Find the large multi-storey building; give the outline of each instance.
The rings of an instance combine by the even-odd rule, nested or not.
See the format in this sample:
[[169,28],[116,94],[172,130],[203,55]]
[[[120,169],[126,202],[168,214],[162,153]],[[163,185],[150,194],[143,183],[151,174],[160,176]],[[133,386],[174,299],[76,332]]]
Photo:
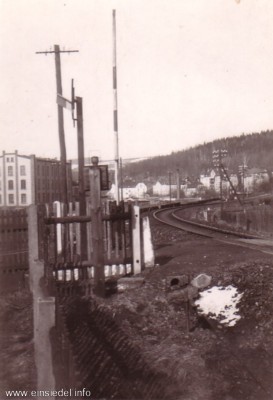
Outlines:
[[[36,204],[49,203],[57,200],[61,201],[63,197],[61,190],[62,186],[61,181],[61,166],[60,161],[53,159],[49,159],[39,158],[33,155],[27,156],[19,155],[17,151],[13,153],[7,153],[4,150],[0,157],[0,206],[26,206],[32,204]],[[67,175],[68,199],[71,200],[72,184],[72,180],[71,163],[67,163]]]

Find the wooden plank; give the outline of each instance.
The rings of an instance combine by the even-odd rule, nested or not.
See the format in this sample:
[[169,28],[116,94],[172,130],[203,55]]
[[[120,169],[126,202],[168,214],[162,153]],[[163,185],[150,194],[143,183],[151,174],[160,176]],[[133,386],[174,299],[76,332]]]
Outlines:
[[[106,221],[106,229],[107,245],[106,256],[107,260],[110,260],[111,258],[112,239],[111,234],[111,221]],[[110,213],[110,202],[107,202],[106,207],[106,212],[108,216]]]
[[[71,222],[68,227],[69,231],[69,236],[70,254],[70,261],[73,261],[74,257],[74,226]],[[69,204],[69,211],[68,209],[69,216],[72,216],[73,214],[73,205],[71,201]]]
[[[81,244],[81,238],[80,225],[79,223],[75,223],[76,227],[75,225],[76,244],[76,250],[75,248],[76,253],[76,257],[80,256]],[[79,216],[80,212],[80,207],[79,202],[76,202],[75,205],[75,212],[76,216]]]
[[[79,223],[83,223],[92,222],[92,220],[90,216],[63,216],[61,217],[54,217],[46,218],[45,221],[46,224],[62,224]],[[115,215],[109,215],[111,216],[106,215],[102,216],[102,220],[105,221],[119,221],[126,220],[130,219],[130,214],[128,213],[123,213],[125,214]]]

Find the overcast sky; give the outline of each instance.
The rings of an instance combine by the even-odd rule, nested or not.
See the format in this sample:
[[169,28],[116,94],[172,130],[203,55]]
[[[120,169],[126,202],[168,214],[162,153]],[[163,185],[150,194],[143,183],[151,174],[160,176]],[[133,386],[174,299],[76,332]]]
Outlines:
[[[103,159],[112,159],[114,155],[112,69],[112,9],[116,9],[119,124],[120,156],[125,158],[160,155],[183,149],[221,137],[261,131],[273,128],[273,0],[265,0],[42,0],[0,0],[0,74],[1,80],[0,103],[0,151],[13,151],[17,149],[19,153],[50,157],[59,157],[55,70],[54,55],[35,55],[36,51],[51,50],[55,43],[66,49],[76,49],[80,52],[61,56],[63,93],[69,99],[71,78],[75,81],[76,95],[83,98],[85,149],[86,156],[97,154]],[[64,109],[65,129],[68,160],[77,155],[76,130],[73,126],[70,112]]]

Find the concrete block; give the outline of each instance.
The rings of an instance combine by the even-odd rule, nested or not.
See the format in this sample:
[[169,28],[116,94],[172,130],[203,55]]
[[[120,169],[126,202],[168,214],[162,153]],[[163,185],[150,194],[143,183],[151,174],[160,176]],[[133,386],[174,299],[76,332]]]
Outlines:
[[129,290],[136,289],[140,287],[145,283],[145,279],[140,277],[132,277],[126,278],[128,277],[125,277],[118,279],[117,285],[117,289],[119,293],[121,293],[127,290]]
[[193,300],[194,298],[198,297],[198,289],[195,287],[191,285],[189,285],[183,289],[175,291],[175,292],[169,294],[168,297],[168,301],[172,302],[170,303],[178,304]]
[[206,274],[200,274],[191,281],[191,285],[199,289],[202,289],[208,287],[211,283],[212,277]]
[[48,388],[54,389],[55,385],[55,381],[53,373],[52,354],[51,344],[50,339],[50,330],[55,324],[55,297],[40,298],[40,296],[37,300],[37,304],[36,315],[34,315],[34,336],[35,358],[37,369],[37,390],[48,390]]
[[150,225],[149,218],[147,217],[143,217],[143,241],[144,249],[143,253],[145,269],[146,268],[154,267],[155,261],[154,252],[152,242],[151,230]]

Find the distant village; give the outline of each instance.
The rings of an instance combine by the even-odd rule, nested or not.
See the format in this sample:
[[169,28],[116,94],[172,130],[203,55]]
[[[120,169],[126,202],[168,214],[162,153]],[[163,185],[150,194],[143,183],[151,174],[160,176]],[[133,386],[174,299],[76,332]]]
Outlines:
[[[166,177],[152,177],[153,182],[134,182],[129,177],[125,177],[120,184],[121,199],[126,200],[171,200],[186,197],[204,197],[209,194],[221,195],[225,198],[229,198],[233,195],[232,186],[238,191],[247,195],[255,191],[259,185],[269,181],[269,176],[266,170],[258,168],[248,168],[244,166],[243,171],[229,174],[229,182],[217,168],[213,168],[192,179],[182,179],[178,171],[174,173],[166,173]],[[61,186],[61,177],[60,160],[41,158],[34,155],[21,155],[16,151],[10,154],[3,151],[0,157],[0,207],[25,206],[32,204],[43,204],[62,200]],[[77,200],[77,171],[72,162],[67,162],[67,188],[69,201]],[[114,199],[115,183],[110,183],[109,191],[104,191],[104,196]],[[109,165],[110,173],[113,166]]]
[[[173,174],[168,178],[159,178],[154,185],[142,182],[135,183],[131,183],[127,181],[123,182],[122,191],[122,196],[124,199],[135,198],[140,199],[152,197],[157,197],[163,199],[171,197],[173,199],[185,197],[189,197],[204,196],[206,192],[215,192],[215,194],[220,194],[221,186],[224,197],[229,198],[232,194],[231,186],[229,182],[225,177],[221,175],[218,169],[212,168],[204,174],[202,174],[194,180],[187,179],[181,180],[179,173]],[[232,184],[237,190],[246,194],[252,193],[262,183],[270,181],[267,171],[259,168],[246,168],[243,175],[233,173],[229,177]],[[111,194],[115,192],[113,184],[110,193]]]

